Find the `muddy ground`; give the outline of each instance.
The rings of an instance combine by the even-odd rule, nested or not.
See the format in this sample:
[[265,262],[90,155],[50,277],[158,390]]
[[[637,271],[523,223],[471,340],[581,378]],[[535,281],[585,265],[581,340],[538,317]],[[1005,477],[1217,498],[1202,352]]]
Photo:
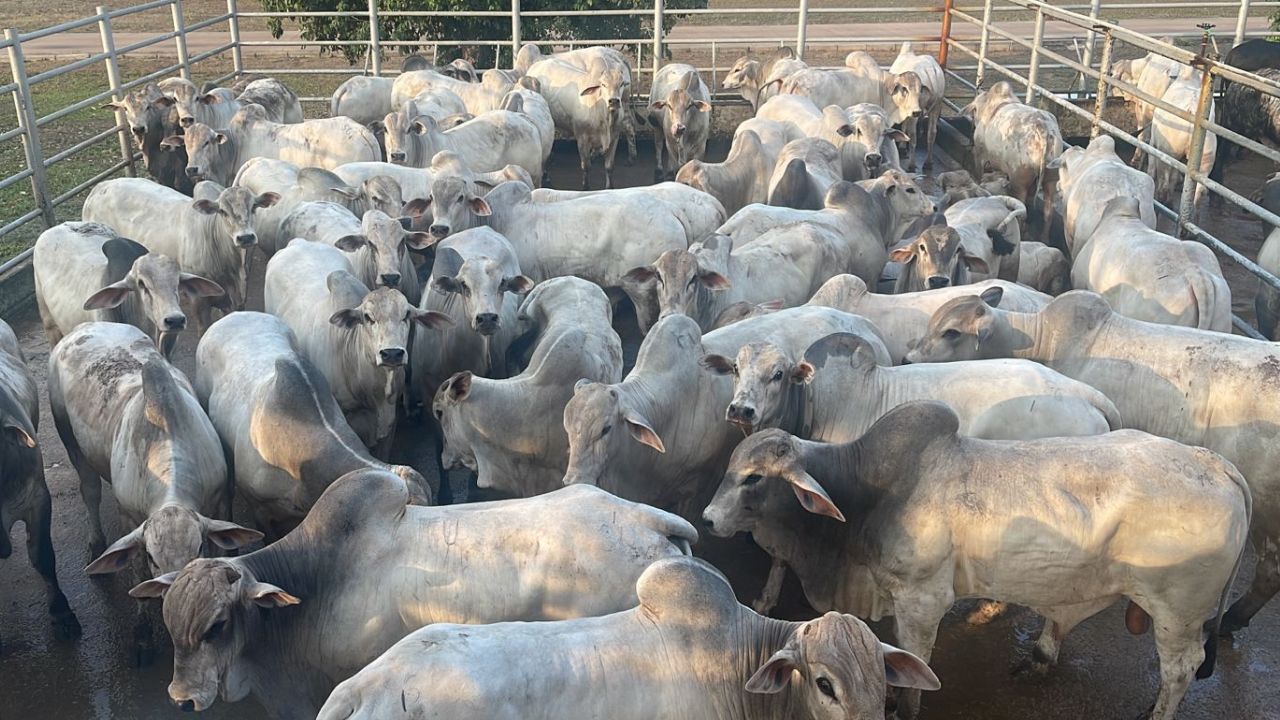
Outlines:
[[[25,558],[21,525],[14,530],[15,556],[0,563],[0,720],[153,720],[177,716],[165,692],[173,665],[167,648],[149,668],[131,667],[132,627],[135,603],[125,595],[133,580],[128,576],[91,581],[81,570],[89,562],[85,507],[43,398],[39,435],[54,505],[54,538],[62,584],[85,632],[74,644],[55,641],[45,613],[43,586]],[[922,717],[995,720],[1103,718],[1134,718],[1151,706],[1158,686],[1158,665],[1150,636],[1134,637],[1127,633],[1118,607],[1085,622],[1065,641],[1059,665],[1047,676],[1014,676],[1014,671],[1027,659],[1041,622],[1029,612],[1014,610],[984,626],[968,626],[958,610],[944,622],[932,663],[944,688],[925,697]],[[1189,720],[1280,718],[1280,691],[1274,679],[1280,667],[1280,603],[1273,603],[1255,619],[1253,626],[1222,644],[1217,675],[1193,685],[1178,717]],[[1209,208],[1207,226],[1253,258],[1263,237],[1259,225],[1231,206]],[[33,307],[26,313],[5,318],[18,332],[30,364],[43,386],[48,350]],[[1242,193],[1252,192],[1271,169],[1254,158],[1237,164],[1227,182]],[[1251,318],[1255,279],[1224,262],[1239,314]],[[617,185],[639,185],[651,182],[652,151],[646,138],[641,140],[641,161],[629,169],[619,162]],[[397,453],[427,473],[421,428],[410,425],[402,429]],[[571,145],[557,149],[553,182],[559,188],[577,188],[576,156]],[[204,715],[216,719],[257,720],[266,716],[252,699],[233,705],[218,703]],[[102,512],[110,540],[120,536],[111,494],[106,492]],[[187,336],[176,354],[178,366],[192,373],[194,340]],[[812,614],[791,595],[780,614],[798,618]],[[711,158],[720,160],[727,148],[716,144]],[[259,269],[255,307],[261,302]]]

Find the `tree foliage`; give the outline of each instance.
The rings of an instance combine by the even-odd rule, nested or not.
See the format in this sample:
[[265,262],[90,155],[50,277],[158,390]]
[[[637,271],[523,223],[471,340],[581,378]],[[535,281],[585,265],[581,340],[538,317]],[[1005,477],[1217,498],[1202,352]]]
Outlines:
[[[511,0],[378,0],[380,37],[384,41],[407,41],[430,45],[433,40],[482,40],[509,41],[499,48],[502,58],[495,58],[493,45],[441,46],[439,52],[441,62],[464,56],[486,65],[500,59],[510,64],[511,17],[476,17],[476,11],[511,11]],[[525,42],[551,43],[572,40],[603,41],[651,37],[653,22],[651,12],[637,15],[609,15],[521,17],[521,36]],[[303,39],[329,41],[366,41],[369,37],[367,0],[262,0],[264,10],[275,12],[300,12],[339,11],[360,13],[361,17],[320,17],[296,16],[289,18],[298,24]],[[643,0],[521,0],[522,12],[545,11],[652,10],[652,2]],[[353,65],[365,57],[367,45],[352,44],[323,48],[322,52],[340,53]],[[448,17],[388,17],[382,14],[407,10],[452,12]],[[706,8],[709,0],[666,0],[666,7],[673,9]],[[268,20],[273,35],[278,38],[283,32],[282,17]],[[664,30],[669,30],[675,19],[669,15],[664,18]],[[403,53],[413,52],[414,46],[399,46]]]

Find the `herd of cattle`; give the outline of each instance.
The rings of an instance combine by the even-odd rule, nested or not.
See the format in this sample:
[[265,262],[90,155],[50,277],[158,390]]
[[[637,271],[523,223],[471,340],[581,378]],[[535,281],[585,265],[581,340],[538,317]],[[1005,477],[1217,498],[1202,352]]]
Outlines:
[[[347,80],[332,97],[332,117],[305,121],[296,95],[271,78],[203,91],[179,78],[145,86],[118,104],[155,179],[109,179],[90,192],[80,221],[46,230],[33,251],[37,301],[50,346],[47,398],[90,514],[92,575],[135,570],[134,598],[158,598],[176,656],[169,696],[184,711],[254,695],[274,718],[845,718],[916,717],[921,691],[940,687],[928,663],[942,616],[961,597],[1027,605],[1046,619],[1032,662],[1045,671],[1075,625],[1123,598],[1130,633],[1153,631],[1162,675],[1150,718],[1172,719],[1192,679],[1211,674],[1218,634],[1242,629],[1280,587],[1280,349],[1230,333],[1230,291],[1211,251],[1158,232],[1152,203],[1172,188],[1157,163],[1133,170],[1106,136],[1066,149],[1053,116],[1022,103],[1000,82],[964,108],[974,124],[975,172],[942,172],[931,196],[914,172],[919,137],[928,171],[945,82],[937,62],[904,46],[889,71],[857,52],[839,69],[810,68],[788,51],[739,59],[723,83],[753,105],[724,163],[705,162],[712,95],[694,67],[671,63],[657,73],[647,105],[634,112],[630,68],[621,53],[601,46],[544,56],[530,44],[511,68],[478,73],[467,63]],[[10,554],[8,527],[26,520],[32,562],[46,579],[56,628],[71,637],[80,627],[57,583],[41,454],[37,387],[11,330],[0,323],[1,558]],[[422,410],[438,478],[461,468],[507,501],[452,505],[451,486],[388,460],[398,421]],[[591,160],[602,155],[608,189],[617,145],[651,127],[658,185],[585,191]],[[1198,71],[1151,57],[1117,64],[1116,75],[1171,102],[1195,102]],[[541,188],[556,134],[577,139],[584,192]],[[752,542],[773,558],[764,587],[734,587],[710,562],[742,555]],[[1138,109],[1143,134],[1170,156],[1186,156],[1190,126],[1167,112]],[[789,567],[819,618],[802,623],[769,619]],[[642,342],[630,368],[614,320],[620,302],[632,305]],[[191,316],[199,339],[192,381],[169,360]],[[97,510],[107,481],[128,532],[108,544]],[[1258,559],[1249,591],[1232,605],[1228,594],[1250,540]],[[880,642],[860,620],[893,616],[897,647]],[[153,614],[140,602],[136,628],[140,659],[152,642]],[[251,265],[259,250],[267,257],[262,298],[249,298]],[[252,511],[252,529],[230,521],[233,496]]]

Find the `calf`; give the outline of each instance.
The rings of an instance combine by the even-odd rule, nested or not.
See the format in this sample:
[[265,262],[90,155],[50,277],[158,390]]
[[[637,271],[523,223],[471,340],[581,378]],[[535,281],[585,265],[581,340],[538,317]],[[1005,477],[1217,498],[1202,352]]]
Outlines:
[[[1129,600],[1130,628],[1153,627],[1161,661],[1161,684],[1151,718],[1171,720],[1194,674],[1205,678],[1212,672],[1217,636],[1204,640],[1204,618],[1214,616],[1211,631],[1219,627],[1247,536],[1252,503],[1248,485],[1232,465],[1214,453],[1129,430],[1098,436],[998,442],[960,437],[957,414],[940,402],[909,402],[889,412],[855,442],[829,445],[801,440],[776,429],[758,433],[740,444],[704,519],[711,533],[724,536],[743,531],[797,572],[809,602],[818,610],[837,610],[877,619],[892,613],[899,643],[926,661],[932,652],[940,621],[957,598],[988,597],[1034,607],[1047,619],[1032,657],[1041,669],[1056,662],[1062,640],[1076,625],[1122,599]],[[919,693],[906,692],[898,706],[899,717],[915,718]]]
[[530,497],[561,487],[568,463],[569,441],[562,424],[544,422],[549,417],[563,417],[565,408],[580,381],[611,384],[621,381],[623,362],[621,340],[611,327],[612,311],[607,297],[598,286],[572,276],[540,282],[525,299],[519,310],[521,344],[534,344],[524,371],[509,379],[494,380],[463,372],[453,376],[437,390],[432,408],[444,434],[443,456],[445,468],[465,467],[477,473],[477,485],[519,497]]
[[976,182],[966,169],[939,173],[936,177],[937,186],[943,194],[938,203],[939,207],[944,210],[958,201],[978,197],[986,197],[994,195],[1007,195],[1009,190],[1008,177],[999,171],[984,173],[981,182]]
[[933,162],[932,153],[945,96],[945,74],[936,59],[931,55],[921,55],[914,52],[910,40],[902,44],[898,55],[889,69],[889,73],[898,76],[911,72],[920,78],[919,102],[922,113],[902,120],[903,130],[909,130],[907,171],[915,172],[917,168],[917,145],[921,132],[920,122],[924,121],[925,149],[923,171],[927,173],[932,169]]
[[[884,714],[886,686],[935,690],[941,686],[927,665],[911,654],[880,642],[869,628],[852,616],[831,613],[803,624],[765,618],[738,604],[728,581],[710,566],[691,559],[662,560],[644,571],[636,585],[639,607],[602,618],[541,624],[509,623],[483,627],[439,626],[418,631],[336,689],[320,713],[319,720],[371,720],[396,714],[440,712],[455,719],[516,716],[536,720],[566,717],[608,717],[623,720],[677,716],[691,720],[772,720],[827,717],[836,705],[840,717],[878,718]],[[511,695],[512,685],[523,688],[518,697]]]
[[44,473],[44,463],[37,436],[39,416],[39,393],[35,377],[28,367],[16,335],[8,324],[0,319],[0,429],[0,537],[0,560],[12,555],[11,533],[14,524],[20,520],[24,522],[28,559],[45,584],[49,611],[57,637],[71,640],[80,635],[81,627],[58,582],[55,553],[51,538],[52,504]]
[[1112,311],[1102,297],[1082,290],[1063,294],[1037,313],[1019,313],[997,309],[977,298],[958,298],[936,310],[925,336],[908,357],[915,362],[1016,356],[1036,360],[1102,391],[1115,402],[1126,426],[1218,452],[1242,470],[1259,505],[1252,536],[1259,556],[1250,589],[1228,611],[1226,628],[1239,629],[1280,589],[1280,562],[1275,539],[1280,532],[1280,519],[1277,515],[1277,465],[1271,445],[1257,445],[1258,433],[1280,425],[1280,408],[1268,370],[1280,357],[1272,343],[1221,333],[1133,320]]
[[[446,507],[406,506],[411,494],[402,479],[382,470],[360,470],[343,476],[326,490],[299,527],[274,545],[237,558],[198,561],[134,587],[133,597],[163,597],[163,614],[175,644],[174,676],[168,695],[181,710],[204,711],[219,697],[233,703],[251,694],[279,720],[310,720],[336,685],[368,664],[409,632],[432,623],[485,624],[502,621],[539,621],[603,615],[635,605],[635,581],[653,561],[685,554],[697,535],[693,527],[676,516],[616,498],[594,488],[567,488],[532,499]],[[279,682],[284,667],[292,680]]]
[[[51,413],[70,462],[79,477],[81,494],[88,511],[91,540],[90,555],[98,557],[85,568],[89,574],[118,573],[135,557],[145,557],[147,576],[173,571],[217,548],[231,550],[261,539],[263,534],[213,517],[231,512],[227,467],[219,439],[183,374],[164,360],[151,340],[135,327],[113,323],[83,323],[50,353],[48,379]],[[126,533],[107,548],[99,510],[103,481],[110,482]],[[136,663],[145,665],[154,651],[150,623],[140,611],[135,629]]]
[[969,270],[974,270],[985,273],[990,269],[981,257],[970,254],[963,244],[959,232],[944,224],[927,228],[913,241],[889,253],[889,259],[904,265],[894,287],[895,294],[933,290],[954,286],[970,284]]
[[794,73],[784,82],[781,93],[806,96],[819,107],[834,105],[844,108],[861,103],[869,103],[886,109],[892,124],[898,124],[922,114],[921,95],[922,79],[915,71],[908,71],[899,73],[882,71],[866,53],[850,53],[845,67],[832,70],[809,68]]
[[[656,157],[655,180],[660,181],[674,175],[676,171],[690,161],[701,160],[705,153],[710,127],[711,95],[695,68],[684,64],[667,64],[655,76],[651,86],[648,121],[654,128],[654,142]],[[664,161],[664,149],[668,157]]]
[[1018,250],[1020,257],[1017,282],[1021,284],[1052,296],[1059,295],[1071,289],[1071,263],[1058,248],[1052,247],[1036,242],[1027,241],[1019,243]]
[[270,192],[255,195],[243,188],[206,188],[216,194],[216,201],[205,198],[193,200],[176,191],[144,179],[119,178],[102,182],[95,186],[86,199],[81,211],[84,221],[101,223],[145,246],[149,251],[176,259],[182,270],[210,280],[225,290],[226,296],[203,295],[193,298],[198,333],[202,334],[209,324],[211,309],[216,306],[224,313],[243,308],[247,298],[247,257],[258,240],[252,222],[255,210],[276,204],[280,195]]
[[347,423],[323,375],[299,352],[292,331],[277,317],[257,312],[238,312],[214,324],[201,340],[196,353],[195,391],[232,461],[237,495],[246,498],[259,527],[269,529],[276,539],[300,522],[330,483],[348,472],[369,468],[397,472],[408,483],[411,496],[428,498],[430,489],[423,477],[409,467],[391,467],[373,458]]
[[[68,222],[41,233],[35,245],[32,262],[37,304],[50,348],[55,347],[67,333],[82,323],[96,321],[118,322],[135,326],[150,336],[165,357],[170,357],[180,333],[185,329],[187,319],[181,308],[181,301],[197,297],[221,297],[223,289],[210,280],[181,271],[176,261],[165,255],[153,254],[137,243],[118,236],[108,227],[93,223]],[[85,283],[101,289],[83,298]]]
[[421,300],[421,291],[416,270],[408,253],[408,249],[423,250],[434,243],[426,233],[406,231],[399,220],[391,218],[379,210],[368,210],[359,221],[344,207],[328,202],[302,202],[280,223],[285,237],[306,239],[332,246],[350,255],[349,261],[358,279],[368,288],[383,287],[399,290],[412,304]]
[[[976,175],[982,175],[988,163],[1010,178],[1010,194],[1030,209],[1040,188],[1046,166],[1060,154],[1063,143],[1056,118],[1048,112],[1024,104],[1015,97],[1009,82],[1002,81],[979,94],[961,113],[974,121],[974,166]],[[1053,203],[1046,193],[1043,209],[1044,229],[1050,228]]]
[[281,319],[293,331],[302,353],[327,380],[349,423],[367,446],[375,449],[374,455],[385,458],[395,429],[396,411],[403,389],[410,326],[413,322],[428,328],[439,328],[451,322],[444,315],[416,310],[399,291],[382,286],[371,291],[357,278],[343,253],[329,246],[300,239],[293,242],[269,261],[264,282],[264,308]]

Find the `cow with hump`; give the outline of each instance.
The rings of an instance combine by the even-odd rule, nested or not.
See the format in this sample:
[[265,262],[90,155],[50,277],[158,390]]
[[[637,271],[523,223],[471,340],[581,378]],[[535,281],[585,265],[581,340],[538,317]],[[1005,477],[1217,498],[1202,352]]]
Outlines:
[[880,720],[885,714],[886,686],[935,690],[941,686],[930,668],[916,656],[879,641],[865,624],[852,616],[833,613],[802,623],[764,618],[738,603],[728,582],[712,568],[695,559],[683,558],[655,562],[636,583],[637,607],[604,617],[545,623],[506,623],[477,628],[453,625],[433,626],[414,633],[336,689],[321,711],[318,720],[361,720],[446,717],[462,720],[601,718],[624,720],[677,717],[689,720]]
[[235,703],[252,693],[275,720],[311,720],[335,685],[360,670],[408,633],[431,623],[487,624],[496,622],[562,620],[617,612],[636,605],[636,580],[653,561],[686,555],[698,535],[688,522],[662,511],[621,500],[595,488],[573,487],[530,499],[440,507],[408,506],[410,492],[402,479],[386,471],[370,469],[349,473],[327,489],[300,526],[275,544],[238,558],[201,560],[138,585],[130,593],[139,598],[163,597],[163,615],[175,645],[174,675],[168,695],[181,710],[206,710],[218,698]]
[[[1056,662],[1062,639],[1080,622],[1124,598],[1130,602],[1125,621],[1131,633],[1153,628],[1161,667],[1160,691],[1150,715],[1153,720],[1171,720],[1193,676],[1207,677],[1212,671],[1222,615],[1248,533],[1252,505],[1249,489],[1233,465],[1214,453],[1127,429],[1099,436],[1018,441],[992,441],[960,437],[958,416],[941,402],[911,402],[890,411],[856,442],[830,445],[801,440],[777,429],[754,434],[739,446],[703,519],[709,531],[723,537],[744,531],[796,572],[812,607],[877,619],[893,614],[898,644],[928,662],[942,618],[958,598],[992,598],[1031,607],[1048,620],[1033,652],[1033,664],[1042,670]],[[898,717],[915,718],[920,694],[906,692],[898,706]],[[1206,644],[1204,623],[1211,616],[1210,635]]]

